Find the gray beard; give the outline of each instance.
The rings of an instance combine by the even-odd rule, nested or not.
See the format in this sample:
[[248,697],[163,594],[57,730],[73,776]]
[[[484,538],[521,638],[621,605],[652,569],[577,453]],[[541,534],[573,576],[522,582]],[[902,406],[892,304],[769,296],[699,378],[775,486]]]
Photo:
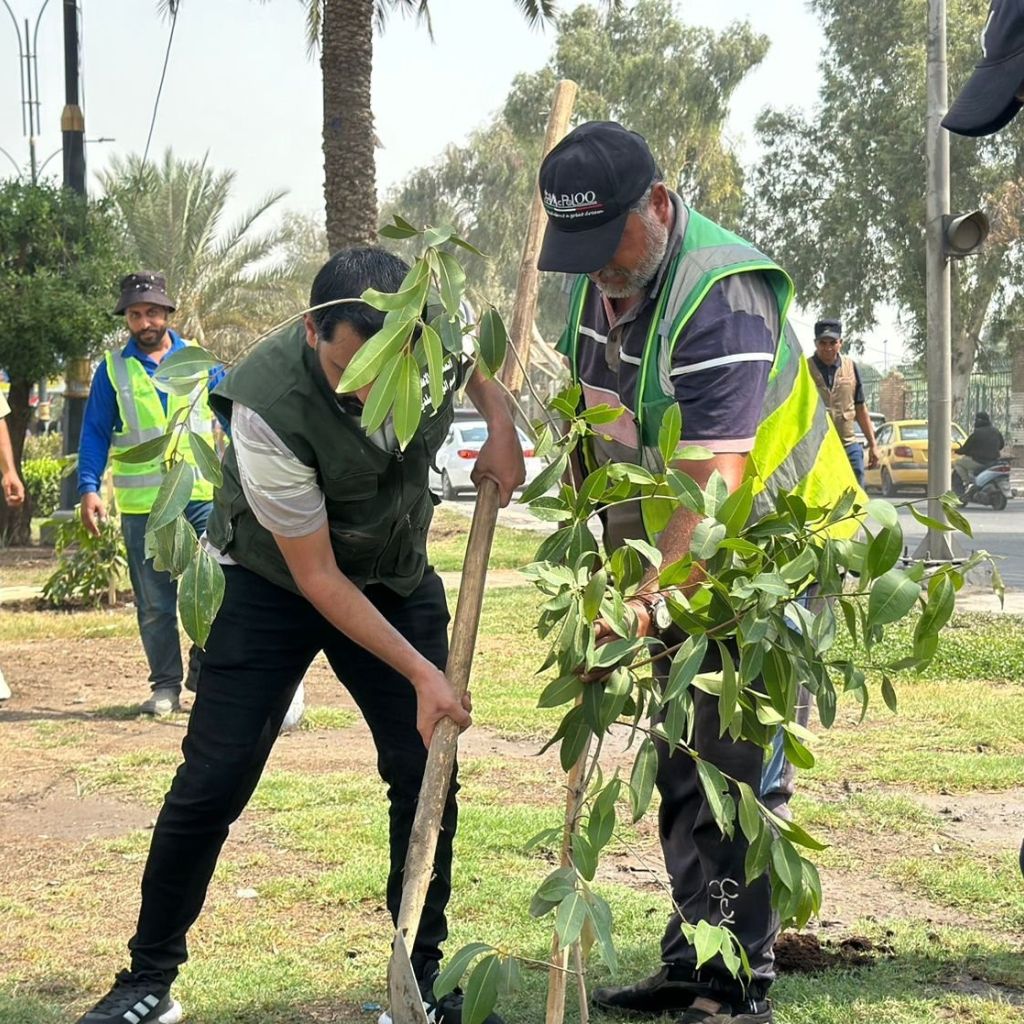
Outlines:
[[630,297],[645,289],[655,277],[667,252],[669,230],[648,211],[643,216],[646,256],[634,270],[625,273],[625,280],[623,284],[605,285],[599,279],[591,278],[605,297],[612,299],[622,299]]

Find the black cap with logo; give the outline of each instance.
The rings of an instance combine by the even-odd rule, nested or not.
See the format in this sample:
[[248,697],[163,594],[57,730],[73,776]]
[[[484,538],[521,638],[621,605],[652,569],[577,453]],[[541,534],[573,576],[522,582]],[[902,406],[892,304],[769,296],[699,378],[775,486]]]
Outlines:
[[975,67],[974,71],[942,121],[942,125],[950,131],[965,136],[982,136],[995,133],[1007,125],[1023,106],[1017,96],[1024,81],[1024,0],[992,0],[981,38],[982,59]]
[[816,322],[814,326],[814,338],[826,338],[841,339],[842,335],[842,325],[840,320],[836,319],[823,319]]
[[571,132],[547,155],[540,168],[539,183],[548,221],[538,265],[540,270],[570,273],[589,273],[606,265],[618,248],[631,207],[647,190],[658,175],[657,166],[644,138],[614,122],[586,122]]
[[130,305],[145,303],[162,306],[172,312],[177,308],[167,295],[165,277],[160,274],[146,271],[142,271],[125,276],[120,283],[120,296],[113,314],[121,316]]

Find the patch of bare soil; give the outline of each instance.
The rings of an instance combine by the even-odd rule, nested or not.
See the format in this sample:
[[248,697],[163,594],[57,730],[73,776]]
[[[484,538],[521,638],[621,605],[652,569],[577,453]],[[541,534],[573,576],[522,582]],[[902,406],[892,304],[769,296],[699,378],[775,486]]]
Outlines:
[[51,838],[76,842],[87,839],[116,837],[153,824],[154,816],[152,809],[108,799],[79,795],[67,780],[62,780],[54,789],[33,799],[0,803],[0,834],[9,837]]
[[1017,788],[997,793],[945,794],[909,794],[913,799],[941,818],[940,834],[974,848],[980,845],[996,847],[1003,850],[1017,848],[1024,832],[1024,788]]
[[836,941],[829,940],[821,941],[816,934],[787,932],[780,935],[775,945],[775,966],[781,974],[814,973],[868,966],[881,956],[892,956],[891,946],[877,944],[867,937],[855,935]]

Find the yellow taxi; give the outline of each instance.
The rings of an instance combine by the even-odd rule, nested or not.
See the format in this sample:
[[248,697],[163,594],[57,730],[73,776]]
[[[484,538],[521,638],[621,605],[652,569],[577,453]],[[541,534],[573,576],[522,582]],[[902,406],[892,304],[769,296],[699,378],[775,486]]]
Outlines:
[[[902,488],[915,487],[926,488],[928,483],[928,422],[924,420],[895,420],[886,422],[876,428],[876,439],[879,451],[879,466],[865,471],[865,486],[870,489],[879,489],[886,498],[896,496]],[[958,424],[952,423],[951,428],[953,459],[957,458],[956,448],[966,440],[967,435]]]

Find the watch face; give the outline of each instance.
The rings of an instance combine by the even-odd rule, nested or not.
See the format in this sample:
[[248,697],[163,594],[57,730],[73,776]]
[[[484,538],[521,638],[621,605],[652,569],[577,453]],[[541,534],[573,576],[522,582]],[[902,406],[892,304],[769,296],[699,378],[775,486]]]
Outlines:
[[662,599],[652,608],[652,618],[655,626],[659,631],[663,631],[669,628],[672,624],[672,617],[666,601]]

